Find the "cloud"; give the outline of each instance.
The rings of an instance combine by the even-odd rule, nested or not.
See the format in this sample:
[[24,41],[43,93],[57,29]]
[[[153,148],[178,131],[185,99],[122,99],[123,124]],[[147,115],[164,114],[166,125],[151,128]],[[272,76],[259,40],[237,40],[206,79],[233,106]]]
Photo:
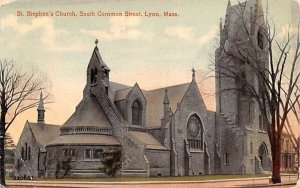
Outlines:
[[174,26],[166,27],[164,31],[164,33],[168,35],[169,36],[173,37],[177,37],[183,40],[192,41],[192,40],[194,37],[194,36],[193,32],[192,27],[188,27],[181,25],[177,25],[179,26]]
[[204,45],[210,42],[216,35],[218,31],[218,27],[216,26],[213,27],[213,28],[203,35],[198,38],[198,41],[200,45]]
[[6,4],[8,4],[17,0],[0,0],[0,7]]
[[42,17],[33,19],[30,24],[21,23],[17,17],[13,15],[8,15],[0,20],[0,30],[4,30],[10,28],[14,30],[20,38],[24,38],[26,34],[34,32],[39,30],[43,31],[40,37],[41,42],[48,47],[49,50],[54,51],[81,51],[84,49],[79,45],[72,45],[71,47],[66,45],[62,46],[57,43],[57,40],[58,36],[64,35],[68,35],[67,31],[55,28],[55,25],[52,18],[46,17]]
[[203,45],[209,43],[216,35],[218,31],[218,27],[216,26],[215,26],[208,31],[208,32],[203,35],[199,37],[196,37],[192,27],[182,26],[184,25],[177,25],[179,26],[174,26],[166,27],[164,31],[165,34],[172,37],[176,37],[189,42],[193,41],[197,41],[200,45]]
[[112,17],[109,19],[110,23],[110,27],[109,31],[99,30],[89,30],[81,29],[80,32],[86,35],[92,36],[97,38],[101,38],[101,40],[106,40],[110,41],[115,40],[139,40],[137,39],[151,40],[153,36],[153,33],[140,30],[138,28],[141,22],[141,18],[139,17]]

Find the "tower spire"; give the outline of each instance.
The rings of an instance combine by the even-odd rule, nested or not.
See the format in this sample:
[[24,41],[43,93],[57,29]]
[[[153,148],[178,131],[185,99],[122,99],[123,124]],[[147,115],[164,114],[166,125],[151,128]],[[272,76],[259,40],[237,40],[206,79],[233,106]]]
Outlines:
[[39,104],[37,109],[38,113],[38,117],[37,122],[40,123],[44,124],[45,123],[44,116],[45,111],[43,97],[42,90],[40,94]]
[[167,88],[165,90],[165,94],[163,104],[164,108],[164,112],[162,120],[162,125],[164,126],[167,121],[169,121],[170,113],[169,100]]
[[167,89],[165,89],[165,95],[163,103],[165,105],[169,105],[169,100],[168,96]]
[[232,1],[228,0],[227,8],[231,7],[231,2]]
[[221,35],[223,27],[222,18],[220,18],[219,29],[220,35]]

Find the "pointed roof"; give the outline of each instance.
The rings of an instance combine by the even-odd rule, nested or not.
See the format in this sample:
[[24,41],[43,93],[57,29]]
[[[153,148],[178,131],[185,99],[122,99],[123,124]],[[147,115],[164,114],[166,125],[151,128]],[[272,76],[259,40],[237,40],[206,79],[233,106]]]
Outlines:
[[166,87],[165,92],[165,97],[163,103],[164,104],[171,104],[169,103],[168,92],[167,94],[168,91]]
[[90,95],[86,95],[78,105],[75,111],[68,120],[64,123],[63,127],[64,127],[84,126],[89,127],[89,126],[96,127],[111,128],[111,126],[110,122],[105,113],[98,102],[95,96]]
[[38,144],[40,148],[47,146],[45,145],[52,141],[60,135],[60,130],[61,126],[59,125],[49,124],[45,124],[42,126],[38,123],[34,123],[26,121],[29,126],[34,136],[34,137]]
[[98,48],[97,45],[96,45],[93,51],[92,55],[90,59],[90,63],[92,59],[94,55],[95,55],[97,59],[100,64],[100,67],[106,70],[110,71],[109,67],[106,65],[101,56]]
[[169,106],[173,111],[177,109],[177,103],[180,103],[188,88],[190,84],[191,83],[186,83],[184,84],[183,84],[172,86],[167,87],[148,91],[142,91],[145,95],[147,101],[146,118],[146,125],[149,127],[159,127],[161,124],[161,118],[163,117],[164,111],[164,107],[162,104],[163,100],[164,102],[165,92],[166,88],[168,91]]
[[228,0],[227,8],[230,8],[231,6],[231,2],[232,1]]
[[37,110],[40,111],[45,111],[44,106],[44,104],[43,99],[42,90],[40,94],[39,104]]

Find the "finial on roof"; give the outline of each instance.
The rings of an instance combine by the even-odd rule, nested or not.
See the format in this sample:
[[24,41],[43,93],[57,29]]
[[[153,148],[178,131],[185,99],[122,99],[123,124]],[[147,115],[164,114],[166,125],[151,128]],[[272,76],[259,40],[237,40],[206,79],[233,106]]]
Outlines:
[[219,28],[220,34],[222,31],[223,26],[222,19],[222,18],[220,18]]
[[231,2],[232,1],[228,0],[228,5],[226,6],[231,7]]
[[99,42],[97,38],[95,41],[96,48],[98,43]]
[[192,79],[195,80],[195,71],[194,66],[192,70],[191,69],[192,73]]

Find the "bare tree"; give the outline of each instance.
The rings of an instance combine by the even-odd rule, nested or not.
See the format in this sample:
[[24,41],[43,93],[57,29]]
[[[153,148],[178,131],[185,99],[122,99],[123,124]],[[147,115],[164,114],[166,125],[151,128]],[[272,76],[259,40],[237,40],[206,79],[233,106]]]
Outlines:
[[[23,73],[15,67],[14,62],[5,60],[0,62],[0,104],[1,108],[0,123],[0,182],[2,186],[6,186],[5,179],[4,159],[5,137],[7,131],[14,121],[19,115],[25,111],[37,106],[39,102],[38,94],[43,88],[43,82],[40,78],[39,80],[34,73],[29,74],[27,73]],[[49,95],[45,95],[44,98],[48,98]]]
[[[226,22],[224,28],[220,27],[221,36],[220,45],[216,52],[217,55],[214,64],[217,77],[232,80],[234,84],[230,87],[218,92],[225,92],[225,90],[234,90],[241,93],[257,103],[262,117],[263,124],[266,128],[271,146],[272,162],[272,183],[281,183],[280,169],[281,165],[281,137],[283,128],[286,126],[288,115],[293,114],[297,115],[296,105],[299,100],[300,94],[299,85],[300,69],[299,65],[300,47],[299,27],[293,35],[291,30],[287,29],[284,39],[280,40],[276,31],[274,23],[270,24],[268,17],[263,15],[262,11],[257,10],[253,11],[251,6],[247,6],[246,2],[238,5],[231,9],[234,13],[236,17],[236,23],[239,24],[238,30],[233,33],[228,33]],[[245,76],[245,70],[248,76]]]

